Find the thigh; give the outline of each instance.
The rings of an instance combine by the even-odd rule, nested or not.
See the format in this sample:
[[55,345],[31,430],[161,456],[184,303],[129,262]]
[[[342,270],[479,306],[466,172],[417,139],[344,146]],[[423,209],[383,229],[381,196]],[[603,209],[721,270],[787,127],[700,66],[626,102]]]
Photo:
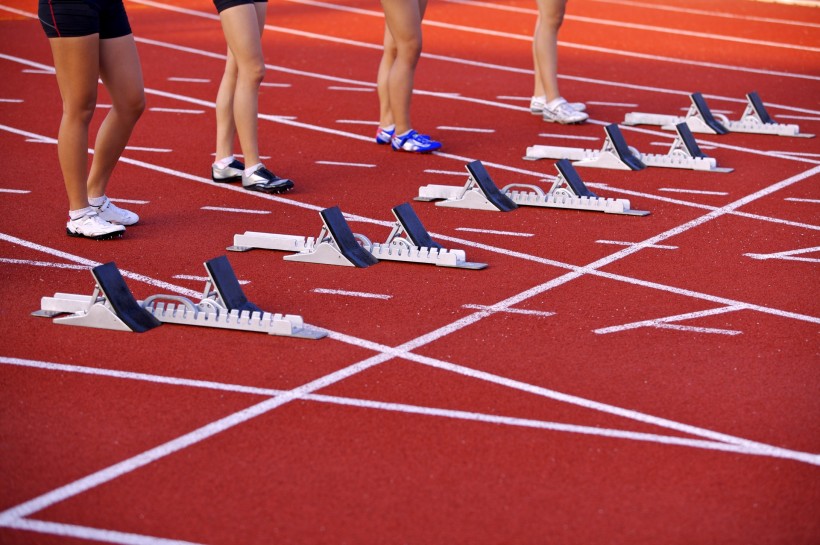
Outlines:
[[420,41],[421,37],[421,22],[422,14],[419,0],[381,0],[382,5],[385,17],[385,21],[390,33],[395,41],[399,43],[410,41]]
[[120,37],[100,40],[100,76],[114,103],[126,106],[143,101],[144,85],[141,66],[133,34]]
[[53,55],[57,81],[60,92],[64,105],[69,108],[77,108],[92,107],[96,101],[99,71],[99,46],[100,42],[98,33],[86,36],[53,38],[49,39]]
[[259,32],[251,32],[259,29],[260,25],[255,5],[251,3],[231,7],[220,12],[220,19],[228,46],[237,63],[241,65],[248,62],[263,62],[263,57]]

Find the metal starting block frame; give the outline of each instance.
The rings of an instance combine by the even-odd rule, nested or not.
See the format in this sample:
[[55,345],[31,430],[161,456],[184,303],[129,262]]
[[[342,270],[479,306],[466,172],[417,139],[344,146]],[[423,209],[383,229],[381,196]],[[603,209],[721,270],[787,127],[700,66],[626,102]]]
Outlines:
[[[548,192],[544,192],[540,187],[526,184],[510,184],[499,190],[485,170],[481,167],[486,176],[478,187],[471,187],[471,191],[478,192],[489,186],[515,206],[530,206],[548,208],[557,208],[640,216],[648,215],[649,211],[631,210],[628,199],[601,198],[588,189],[568,159],[561,159],[556,164],[559,173]],[[437,199],[446,199],[436,205],[487,210],[489,199],[486,195],[473,197],[469,200],[459,197],[464,187],[429,185],[420,188],[420,197],[415,200],[430,201]]]
[[535,145],[528,147],[524,159],[528,160],[549,159],[569,159],[576,166],[580,166],[626,170],[643,170],[647,165],[642,162],[640,153],[635,149],[627,145],[625,140],[619,128],[615,123],[605,126],[606,137],[601,150],[596,150],[555,146]]
[[206,283],[202,300],[197,304],[187,298],[174,295],[154,295],[141,302],[135,300],[116,266],[113,262],[93,268],[92,273],[95,279],[95,288],[90,296],[57,293],[52,297],[42,297],[40,310],[34,312],[33,316],[54,317],[54,323],[126,331],[143,332],[165,323],[170,323],[265,333],[273,335],[312,339],[319,339],[327,336],[326,332],[304,324],[301,316],[266,313],[246,299],[227,259],[223,256],[204,263],[210,279]]
[[312,263],[346,266],[353,266],[364,268],[377,263],[378,259],[361,247],[362,245],[371,246],[372,244],[365,236],[353,233],[337,206],[319,211],[324,225],[316,238],[299,236],[254,232],[234,235],[234,244],[226,250],[243,252],[253,249],[263,249],[298,252],[284,257],[285,260]]
[[799,125],[793,124],[782,124],[777,122],[770,116],[757,92],[746,93],[747,103],[746,107],[739,121],[731,121],[724,115],[712,113],[701,93],[694,93],[690,95],[691,105],[685,116],[680,116],[634,112],[626,114],[623,125],[659,125],[662,129],[671,130],[680,123],[685,123],[693,133],[724,134],[731,132],[774,135],[794,137],[813,138],[813,134],[800,133]]
[[534,160],[540,158],[565,158],[576,161],[575,166],[638,170],[645,167],[656,167],[695,170],[707,172],[732,172],[732,168],[718,167],[716,159],[706,156],[700,149],[689,127],[684,123],[679,123],[675,128],[677,135],[667,155],[659,154],[643,154],[627,144],[616,124],[605,127],[607,135],[602,151],[596,152],[591,150],[548,146],[532,146],[527,149],[526,159]]

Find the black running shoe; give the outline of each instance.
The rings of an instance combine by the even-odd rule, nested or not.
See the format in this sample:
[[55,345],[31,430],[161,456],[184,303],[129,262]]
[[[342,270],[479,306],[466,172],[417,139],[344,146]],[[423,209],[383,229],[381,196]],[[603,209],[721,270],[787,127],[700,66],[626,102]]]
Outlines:
[[250,175],[242,174],[242,184],[245,190],[274,194],[283,193],[291,189],[295,186],[291,180],[280,178],[271,172],[263,166],[262,166]]

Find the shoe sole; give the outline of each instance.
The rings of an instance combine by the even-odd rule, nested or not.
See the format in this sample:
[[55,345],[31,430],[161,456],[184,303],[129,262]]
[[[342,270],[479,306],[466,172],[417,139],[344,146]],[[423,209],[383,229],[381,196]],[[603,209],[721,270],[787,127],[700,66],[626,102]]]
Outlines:
[[85,235],[81,233],[76,233],[67,228],[66,231],[68,236],[76,238],[84,238],[94,240],[109,240],[117,238],[120,238],[125,234],[125,229],[113,232],[95,236],[91,236]]
[[263,184],[258,184],[247,186],[242,185],[244,189],[250,191],[271,194],[279,194],[287,192],[291,190],[295,186],[291,183],[289,184],[284,184],[277,186],[266,186]]
[[239,176],[235,176],[224,178],[216,178],[212,176],[212,180],[216,183],[232,183],[241,181],[242,177],[241,175],[237,175]]

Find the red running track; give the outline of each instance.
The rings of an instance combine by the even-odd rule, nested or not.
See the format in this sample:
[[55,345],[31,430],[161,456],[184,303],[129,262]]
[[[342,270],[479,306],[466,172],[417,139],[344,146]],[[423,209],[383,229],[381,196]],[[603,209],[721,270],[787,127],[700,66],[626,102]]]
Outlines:
[[[526,207],[507,213],[452,209],[412,201],[423,184],[463,185],[466,162],[479,158],[500,186],[518,182],[550,188],[553,161],[523,161],[530,144],[601,148],[604,124],[621,122],[629,111],[683,114],[690,93],[700,90],[716,113],[739,119],[747,92],[757,90],[774,117],[811,134],[820,132],[820,9],[746,0],[630,2],[572,0],[560,38],[560,83],[566,98],[588,102],[591,121],[581,126],[555,126],[529,115],[526,100],[532,89],[530,41],[535,15],[532,1],[435,1],[429,7],[413,105],[414,124],[445,142],[441,153],[423,157],[394,153],[371,142],[378,109],[373,85],[383,24],[377,2],[271,1],[264,44],[268,70],[260,101],[262,149],[272,170],[297,182],[294,193],[272,198],[209,182],[214,130],[213,103],[224,60],[224,42],[209,0],[126,1],[145,72],[148,106],[111,185],[111,197],[127,200],[143,219],[120,240],[97,244],[64,236],[65,203],[54,144],[61,110],[48,45],[27,1],[0,0],[0,141],[6,161],[0,183],[0,543],[236,544],[307,543],[520,544],[812,544],[820,542],[820,360],[818,356],[819,140],[744,134],[696,135],[702,149],[734,172],[577,170],[595,192],[652,212],[644,218]],[[143,334],[64,326],[31,315],[44,295],[92,293],[91,266],[115,260],[138,300],[162,292],[196,298],[203,288],[204,260],[227,254],[251,301],[267,310],[297,314],[330,334],[320,342],[168,324]],[[318,210],[339,205],[354,231],[380,243],[394,224],[390,208],[408,201],[435,239],[489,268],[476,271],[387,262],[363,269],[288,262],[276,251],[226,252],[235,234],[249,231],[316,236],[321,226]],[[673,138],[655,126],[621,127],[630,145],[645,153],[665,153]]]

